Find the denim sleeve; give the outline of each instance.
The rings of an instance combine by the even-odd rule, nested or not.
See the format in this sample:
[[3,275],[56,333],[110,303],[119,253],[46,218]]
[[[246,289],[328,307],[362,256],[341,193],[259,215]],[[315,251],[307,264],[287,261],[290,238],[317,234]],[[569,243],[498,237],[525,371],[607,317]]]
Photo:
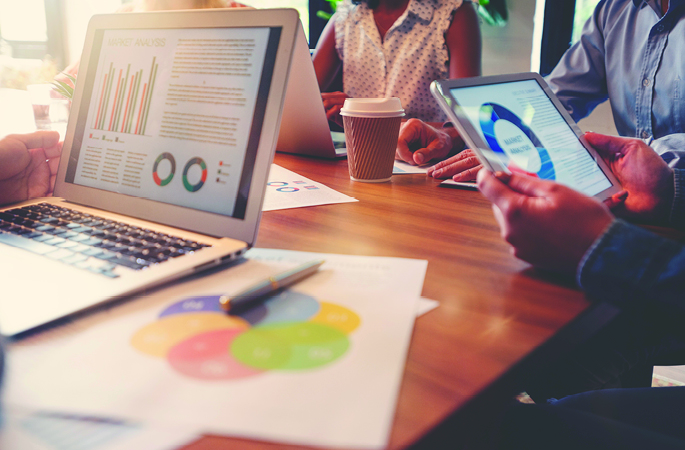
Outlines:
[[649,304],[671,311],[685,312],[685,247],[672,240],[660,237],[639,227],[627,223],[621,220],[615,220],[586,254],[578,269],[578,282],[589,297],[594,300],[610,302],[620,307],[643,307]]
[[580,40],[566,52],[552,72],[546,77],[546,81],[570,114],[573,119],[577,121],[587,116],[595,107],[608,99],[608,92],[605,67],[605,46],[603,25],[604,21],[604,0],[602,0],[596,8],[593,14],[584,27]]
[[671,167],[685,169],[685,133],[676,133],[661,137],[650,142],[649,144]]

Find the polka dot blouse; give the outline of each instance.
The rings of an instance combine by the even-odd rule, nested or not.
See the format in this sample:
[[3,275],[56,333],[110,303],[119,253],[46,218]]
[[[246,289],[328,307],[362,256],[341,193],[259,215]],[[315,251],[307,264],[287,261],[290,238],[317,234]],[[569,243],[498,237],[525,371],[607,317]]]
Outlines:
[[445,35],[450,25],[453,13],[462,4],[462,0],[410,0],[408,7],[386,33],[383,42],[374,20],[372,11],[365,2],[355,6],[350,0],[344,0],[333,17],[336,37],[336,49],[343,64],[343,88],[345,93],[352,97],[368,98],[381,97],[399,97],[406,112],[406,118],[418,118],[425,121],[438,122],[446,121],[446,117],[428,89],[432,80],[449,78],[449,55],[445,40]]

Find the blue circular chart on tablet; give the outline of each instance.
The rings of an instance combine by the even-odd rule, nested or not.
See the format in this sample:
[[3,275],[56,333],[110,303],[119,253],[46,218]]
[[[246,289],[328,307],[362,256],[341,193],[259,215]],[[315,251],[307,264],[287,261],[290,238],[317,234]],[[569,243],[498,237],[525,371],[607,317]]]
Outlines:
[[506,108],[496,103],[485,103],[481,106],[479,117],[481,129],[489,146],[512,171],[523,171],[537,176],[542,179],[555,180],[554,166],[548,152],[537,137],[528,126],[526,126],[518,116]]

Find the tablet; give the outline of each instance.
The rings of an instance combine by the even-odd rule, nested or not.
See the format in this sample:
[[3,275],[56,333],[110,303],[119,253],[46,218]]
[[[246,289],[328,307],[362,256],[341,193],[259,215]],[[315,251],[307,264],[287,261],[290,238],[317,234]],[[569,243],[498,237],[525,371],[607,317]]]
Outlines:
[[522,73],[497,76],[438,81],[432,83],[431,90],[441,106],[451,119],[468,145],[478,156],[483,165],[491,171],[517,172],[557,182],[589,195],[603,200],[620,191],[620,184],[598,154],[584,139],[581,131],[540,75],[536,73]]

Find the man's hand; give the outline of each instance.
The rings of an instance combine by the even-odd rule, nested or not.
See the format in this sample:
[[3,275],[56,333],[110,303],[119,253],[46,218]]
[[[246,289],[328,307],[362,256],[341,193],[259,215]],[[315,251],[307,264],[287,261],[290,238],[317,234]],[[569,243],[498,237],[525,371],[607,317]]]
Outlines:
[[434,159],[444,159],[452,152],[463,148],[463,141],[454,128],[439,129],[434,127],[417,119],[412,118],[403,124],[400,131],[396,153],[396,159],[401,160],[413,165],[420,165],[425,164]]
[[585,138],[598,152],[610,168],[623,187],[623,192],[616,194],[606,202],[616,215],[641,222],[663,225],[667,224],[672,206],[674,194],[674,172],[654,150],[638,139],[633,139],[607,136],[594,133],[586,133]]
[[553,182],[518,174],[507,175],[499,172],[497,177],[487,170],[481,170],[478,175],[478,187],[485,196],[493,202],[493,209],[504,239],[512,245],[515,256],[538,267],[564,273],[574,274],[584,254],[593,243],[614,219],[607,207],[597,200],[566,187]]
[[328,120],[336,123],[342,127],[343,125],[342,119],[340,112],[344,104],[345,99],[349,97],[343,92],[325,92],[321,94],[324,107]]
[[478,172],[482,167],[478,158],[473,150],[469,149],[465,149],[456,155],[442,161],[428,169],[427,174],[432,177],[442,179],[451,178],[455,181],[460,182],[471,181],[475,180]]
[[62,147],[59,141],[59,133],[54,131],[38,131],[33,133],[20,135],[10,135],[0,140],[0,205],[22,201],[33,198],[51,195],[53,190]]

